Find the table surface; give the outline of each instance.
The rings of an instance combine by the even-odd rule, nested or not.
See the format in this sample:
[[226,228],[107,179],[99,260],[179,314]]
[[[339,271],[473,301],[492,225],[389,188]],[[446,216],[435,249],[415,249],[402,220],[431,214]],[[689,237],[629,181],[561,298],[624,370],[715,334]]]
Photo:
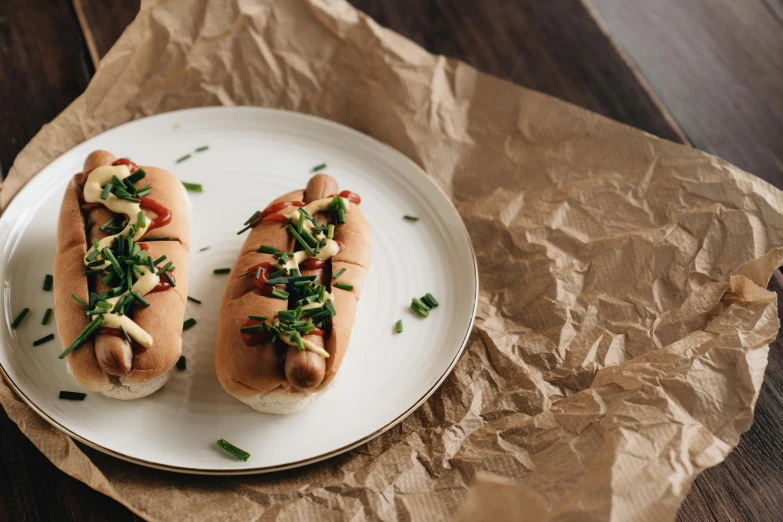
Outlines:
[[[720,156],[783,189],[783,0],[527,0],[350,0],[382,24],[418,42],[429,51],[461,59],[483,71],[544,92],[664,138],[694,146]],[[85,89],[99,61],[139,10],[138,0],[2,0],[0,6],[0,174],[7,171],[23,146]],[[754,424],[725,462],[699,475],[680,510],[677,520],[779,520],[783,499],[783,358],[780,335],[772,346],[766,378],[756,408]],[[0,520],[139,520],[123,506],[57,470],[23,435],[0,408]],[[774,282],[770,286],[781,294],[781,288]]]

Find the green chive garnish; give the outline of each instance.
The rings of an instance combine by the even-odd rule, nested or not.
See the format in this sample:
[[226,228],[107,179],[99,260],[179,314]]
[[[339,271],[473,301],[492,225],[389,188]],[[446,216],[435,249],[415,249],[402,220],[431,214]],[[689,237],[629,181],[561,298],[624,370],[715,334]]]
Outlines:
[[84,393],[65,391],[60,391],[58,399],[78,401],[82,401],[86,398],[86,394]]
[[251,319],[257,320],[261,322],[262,322],[266,321],[267,317],[265,316],[261,316],[249,315],[248,317]]
[[304,239],[291,225],[288,225],[288,229],[289,231],[299,243],[300,243],[310,256],[315,257],[315,253],[308,243]]
[[145,228],[146,226],[146,215],[144,211],[140,210],[138,213],[137,223],[140,228]]
[[251,222],[255,220],[261,213],[261,211],[256,210],[251,216],[251,217],[246,220],[243,224],[243,225],[247,225]]
[[256,325],[239,328],[242,333],[255,333],[263,331],[266,327],[265,323],[260,325]]
[[266,245],[262,245],[258,248],[257,252],[269,254],[273,254],[277,251],[276,250],[273,246]]
[[33,346],[38,346],[54,339],[54,334],[50,334],[37,340],[33,342]]
[[171,241],[171,237],[166,236],[168,237],[151,237],[147,238],[145,237],[142,242],[162,241]]
[[425,305],[417,298],[413,298],[410,307],[411,309],[421,316],[426,318],[429,314],[430,308]]
[[403,216],[405,220],[413,221],[414,222],[419,221],[419,218],[414,216],[406,215]]
[[425,304],[431,308],[433,308],[439,306],[439,302],[430,293],[426,293],[421,299]]
[[11,325],[11,329],[16,329],[22,322],[25,318],[29,311],[29,308],[24,308],[18,315],[14,320]]
[[46,291],[51,291],[53,283],[53,276],[49,274],[46,274],[45,277],[43,284],[43,290]]
[[334,237],[334,232],[335,228],[333,224],[328,224],[327,229],[327,238],[329,239],[333,239]]
[[164,267],[159,270],[158,269],[158,274],[161,274],[170,271],[173,266],[173,262],[172,261],[168,261]]
[[191,183],[182,181],[183,186],[187,189],[186,190],[197,192],[203,192],[203,188],[201,184]]
[[252,221],[244,227],[244,228],[237,232],[237,236],[248,230],[254,226],[261,221],[262,217],[258,217]]
[[197,304],[201,304],[203,303],[199,300],[190,296],[187,296],[187,300],[191,301]]
[[[118,214],[116,214],[99,227],[99,231],[104,231],[112,225],[112,224],[118,216]],[[93,245],[96,249],[95,244],[98,241],[94,239],[93,240]]]
[[91,308],[84,301],[74,294],[71,294],[71,297],[79,303],[85,310],[89,310]]
[[401,319],[399,320],[398,320],[395,326],[396,333],[398,333],[398,334],[403,332],[403,324]]
[[182,162],[190,158],[191,158],[191,154],[187,154],[177,159],[176,162],[177,164]]
[[277,298],[284,299],[288,299],[289,295],[288,292],[283,291],[279,289],[275,288],[271,293],[271,295]]
[[196,325],[197,321],[193,318],[189,318],[183,322],[183,331],[184,331]]
[[202,248],[198,251],[202,251],[202,252],[207,250],[211,247],[209,246],[207,246]]
[[346,268],[342,268],[333,274],[333,279],[335,279],[339,278],[342,274],[346,272]]
[[132,341],[129,335],[122,325],[120,325],[120,328],[127,342],[131,345]]
[[112,308],[112,306],[109,302],[102,300],[101,300],[96,303],[96,306],[107,310]]
[[84,190],[83,185],[78,181],[76,181],[77,186],[82,193]]
[[311,169],[311,172],[317,172],[317,171],[325,169],[327,165],[324,163],[323,163],[316,166]]
[[51,316],[52,312],[52,308],[47,308],[43,317],[41,324],[43,325],[47,325]]
[[111,191],[112,187],[112,185],[108,183],[104,186],[104,187],[100,197],[101,197],[102,200],[106,200]]
[[349,291],[353,290],[353,285],[341,283],[340,281],[333,286],[343,290]]
[[222,274],[226,274],[230,273],[231,269],[229,268],[218,268],[213,270],[213,274],[217,274],[218,275]]
[[262,268],[263,267],[259,266],[256,268],[255,279],[257,280],[261,279],[260,278]]
[[164,272],[164,276],[168,281],[171,286],[172,287],[176,287],[176,284],[173,278],[169,272]]
[[180,356],[176,363],[176,366],[177,370],[181,371],[186,369],[186,360],[185,356]]
[[195,149],[195,152],[202,152],[208,150],[209,146],[205,145],[206,146],[201,146]]
[[337,217],[338,224],[344,224],[345,222],[345,210],[341,208],[341,209],[338,210],[338,219]]
[[247,461],[251,455],[249,453],[233,445],[227,441],[223,439],[219,439],[217,442],[218,446],[242,461]]
[[99,316],[94,319],[58,357],[60,359],[64,358],[73,351],[85,343],[97,330],[104,320],[102,316]]
[[[142,179],[146,176],[146,171],[142,168],[138,168],[135,172],[125,179],[132,184],[134,184]],[[139,190],[144,190],[148,189],[151,185],[147,185]]]
[[150,305],[150,303],[143,297],[137,293],[132,291],[131,290],[130,294],[138,303],[145,307],[151,306]]

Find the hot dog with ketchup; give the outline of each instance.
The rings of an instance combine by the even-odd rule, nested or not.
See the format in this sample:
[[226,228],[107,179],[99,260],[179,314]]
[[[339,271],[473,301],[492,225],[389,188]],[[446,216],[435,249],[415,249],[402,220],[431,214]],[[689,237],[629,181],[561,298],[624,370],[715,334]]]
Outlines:
[[60,212],[54,272],[55,315],[59,334],[65,348],[61,355],[74,378],[87,389],[117,399],[133,399],[146,396],[163,386],[181,353],[181,333],[187,290],[187,272],[190,248],[187,198],[183,185],[171,174],[155,167],[139,167],[128,159],[119,159],[105,151],[95,151],[86,158],[83,172],[73,177],[67,187]]
[[310,179],[305,190],[294,191],[275,200],[265,210],[257,212],[245,223],[251,231],[232,270],[232,276],[223,297],[215,356],[217,376],[226,391],[259,411],[282,414],[298,411],[307,405],[333,381],[348,347],[358,302],[370,262],[371,236],[369,227],[360,209],[360,196],[348,191],[339,192],[337,182],[329,175],[319,174]]

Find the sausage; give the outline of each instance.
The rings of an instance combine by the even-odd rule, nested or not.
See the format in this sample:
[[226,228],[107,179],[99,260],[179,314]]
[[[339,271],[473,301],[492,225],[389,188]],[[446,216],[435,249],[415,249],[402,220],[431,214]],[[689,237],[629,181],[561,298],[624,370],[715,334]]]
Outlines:
[[[306,390],[318,387],[324,379],[326,368],[325,358],[309,350],[300,350],[294,346],[289,346],[286,354],[285,369],[286,376],[292,385],[301,390]],[[323,174],[317,174],[310,179],[304,194],[305,204],[323,198],[338,192],[337,182],[330,176]],[[301,270],[302,275],[315,276],[320,283],[328,286],[329,282],[326,276],[326,270],[322,269],[312,270]],[[320,348],[324,348],[324,337],[317,335],[305,335],[302,339],[314,344]],[[327,221],[323,214],[314,216],[320,226]]]

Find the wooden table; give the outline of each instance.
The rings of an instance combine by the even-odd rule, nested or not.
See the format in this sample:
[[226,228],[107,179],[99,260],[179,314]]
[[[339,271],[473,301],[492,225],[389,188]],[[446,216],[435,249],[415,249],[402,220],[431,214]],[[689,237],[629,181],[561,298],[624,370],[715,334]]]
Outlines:
[[[481,0],[351,0],[380,23],[418,42],[431,52],[457,57],[484,71],[555,96],[662,137],[708,150],[783,189],[783,0]],[[137,0],[2,0],[0,10],[0,173],[7,171],[19,151],[45,123],[50,121],[84,90],[96,66],[138,10]],[[756,409],[755,424],[724,463],[699,476],[680,511],[679,520],[780,520],[783,503],[783,359],[780,336],[772,347],[767,374]],[[126,508],[55,469],[0,409],[0,520],[136,520]]]

